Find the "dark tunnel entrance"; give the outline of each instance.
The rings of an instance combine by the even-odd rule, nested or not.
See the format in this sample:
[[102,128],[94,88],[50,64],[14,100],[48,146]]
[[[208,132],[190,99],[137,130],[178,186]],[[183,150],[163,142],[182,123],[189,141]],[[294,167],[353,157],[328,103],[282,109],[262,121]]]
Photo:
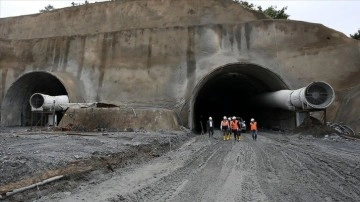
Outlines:
[[[31,112],[31,107],[29,103],[30,97],[35,93],[40,93],[49,95],[53,96],[62,95],[68,95],[67,91],[61,81],[57,77],[50,73],[46,72],[32,72],[24,75],[14,82],[7,92],[2,104],[2,114],[1,118],[4,125],[11,126],[33,126],[46,125],[47,119],[48,114],[34,113]],[[61,119],[63,114],[60,112],[56,112],[57,118],[57,123],[59,123]]]
[[246,122],[247,126],[251,118],[255,118],[259,126],[274,129],[281,129],[294,128],[295,124],[295,113],[287,110],[270,108],[266,108],[260,105],[252,105],[251,98],[256,95],[267,92],[271,92],[288,88],[279,76],[269,70],[259,66],[251,64],[232,64],[219,68],[206,77],[198,86],[196,90],[197,91],[193,106],[193,128],[195,132],[202,132],[202,125],[206,131],[206,122],[210,115],[213,119],[215,124],[215,128],[219,128],[223,116],[235,116],[242,117]]

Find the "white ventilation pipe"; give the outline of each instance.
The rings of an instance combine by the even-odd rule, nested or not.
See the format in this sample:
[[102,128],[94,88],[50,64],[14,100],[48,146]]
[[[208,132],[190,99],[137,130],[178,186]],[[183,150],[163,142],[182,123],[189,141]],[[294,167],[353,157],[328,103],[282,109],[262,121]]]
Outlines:
[[335,93],[333,89],[330,85],[325,82],[313,82],[305,87],[301,88],[297,90],[282,90],[274,92],[266,93],[256,96],[254,100],[256,104],[261,105],[267,107],[280,108],[293,111],[300,109],[304,110],[311,109],[325,109],[334,101],[335,97]]
[[34,93],[30,98],[29,102],[32,109],[32,111],[52,111],[54,108],[56,112],[64,109],[59,105],[67,104],[69,103],[69,99],[67,95],[53,96],[43,94],[39,93]]

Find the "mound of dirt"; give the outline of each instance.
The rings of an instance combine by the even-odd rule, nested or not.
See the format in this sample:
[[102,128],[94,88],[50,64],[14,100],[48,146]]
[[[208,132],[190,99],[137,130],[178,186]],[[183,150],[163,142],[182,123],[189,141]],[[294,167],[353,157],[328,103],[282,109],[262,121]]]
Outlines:
[[0,159],[2,163],[0,165],[0,194],[4,194],[13,190],[28,186],[53,177],[60,176],[64,176],[68,178],[85,175],[93,171],[112,172],[116,169],[139,163],[146,162],[152,159],[160,156],[172,149],[176,148],[193,135],[187,131],[142,133],[132,132],[98,133],[85,133],[49,132],[27,132],[23,129],[17,129],[9,128],[3,131],[12,131],[11,133],[3,132],[0,133]]
[[306,118],[302,124],[298,127],[293,130],[293,133],[303,135],[311,135],[315,137],[324,137],[325,135],[329,135],[334,133],[334,130],[325,124],[321,123],[318,119],[315,118],[310,116],[311,117]]

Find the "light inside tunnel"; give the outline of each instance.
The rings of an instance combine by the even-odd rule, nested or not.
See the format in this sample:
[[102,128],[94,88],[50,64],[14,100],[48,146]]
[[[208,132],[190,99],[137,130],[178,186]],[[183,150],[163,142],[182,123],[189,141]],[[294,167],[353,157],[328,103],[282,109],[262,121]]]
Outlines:
[[193,129],[197,132],[201,132],[201,130],[206,130],[206,122],[211,115],[215,123],[215,127],[219,128],[223,116],[231,117],[235,116],[243,118],[248,125],[250,119],[253,118],[258,121],[259,126],[264,127],[280,129],[285,128],[293,128],[295,121],[295,113],[281,109],[267,108],[260,104],[255,105],[251,102],[251,98],[256,95],[263,93],[286,89],[289,89],[279,76],[269,70],[259,66],[251,64],[232,64],[219,68],[204,78],[197,88],[197,92],[193,106]]
[[[68,94],[64,86],[59,79],[55,76],[47,72],[32,72],[22,76],[18,80],[14,82],[7,92],[2,105],[2,122],[5,122],[5,125],[12,126],[28,126],[32,125],[35,126],[40,124],[40,121],[43,117],[44,119],[43,123],[45,123],[46,115],[42,117],[40,113],[31,113],[31,107],[29,101],[30,97],[35,93],[41,93],[53,96],[62,95],[66,95]],[[60,120],[62,116],[62,112],[56,112],[59,120]]]

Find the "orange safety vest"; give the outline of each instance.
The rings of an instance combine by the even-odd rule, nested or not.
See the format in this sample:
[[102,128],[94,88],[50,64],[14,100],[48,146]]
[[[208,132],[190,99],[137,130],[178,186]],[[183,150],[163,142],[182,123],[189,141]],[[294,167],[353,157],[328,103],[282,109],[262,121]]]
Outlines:
[[236,119],[235,121],[231,121],[230,126],[232,130],[238,130],[239,129],[238,122]]
[[257,122],[250,122],[250,127],[251,125],[250,129],[253,130],[257,130]]
[[221,122],[222,126],[228,126],[229,124],[228,120],[224,120]]

